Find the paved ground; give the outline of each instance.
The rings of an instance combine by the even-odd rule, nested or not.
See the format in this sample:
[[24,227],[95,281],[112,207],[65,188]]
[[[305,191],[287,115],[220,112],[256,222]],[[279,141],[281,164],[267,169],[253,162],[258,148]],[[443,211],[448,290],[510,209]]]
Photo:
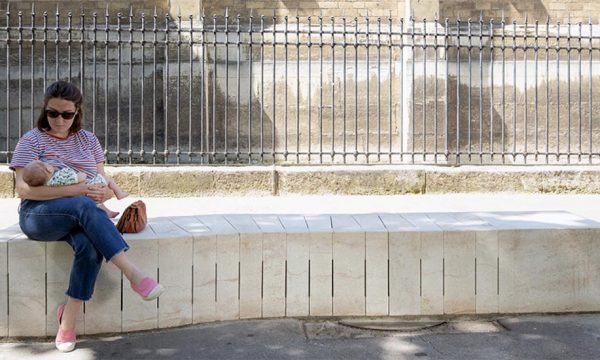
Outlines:
[[[75,351],[67,355],[56,352],[50,340],[28,340],[21,342],[0,339],[0,359],[245,359],[532,359],[600,359],[600,314],[579,315],[506,317],[490,323],[489,319],[453,322],[418,332],[361,331],[340,325],[335,321],[319,321],[291,319],[225,322],[156,332],[149,332],[109,337],[84,337]],[[443,195],[383,196],[328,196],[260,197],[153,198],[145,199],[150,217],[198,214],[237,213],[295,213],[308,214],[394,212],[411,212],[565,210],[586,218],[600,221],[600,195],[462,194]],[[0,229],[17,222],[17,199],[0,199]],[[107,206],[120,212],[132,199],[119,201],[111,200]]]
[[151,332],[109,337],[90,337],[81,339],[75,352],[67,354],[58,353],[51,342],[40,342],[0,343],[0,359],[233,359],[420,359],[600,359],[600,314],[588,315],[530,316],[504,318],[488,327],[485,321],[460,321],[441,325],[433,329],[409,333],[361,331],[340,325],[333,321],[305,321],[293,319],[225,322],[157,332]]

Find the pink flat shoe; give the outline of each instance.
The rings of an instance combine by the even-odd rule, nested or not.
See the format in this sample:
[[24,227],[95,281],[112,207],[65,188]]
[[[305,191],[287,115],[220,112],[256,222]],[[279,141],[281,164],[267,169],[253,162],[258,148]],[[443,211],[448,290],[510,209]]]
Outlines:
[[163,287],[150,277],[145,277],[140,283],[139,285],[131,284],[132,289],[141,296],[143,300],[150,301],[155,299],[159,297],[163,293],[164,289]]
[[69,352],[74,350],[76,342],[76,334],[74,330],[62,330],[60,327],[62,316],[64,312],[65,304],[61,304],[58,308],[57,313],[57,319],[59,326],[58,332],[55,341],[55,345],[58,350],[62,352]]

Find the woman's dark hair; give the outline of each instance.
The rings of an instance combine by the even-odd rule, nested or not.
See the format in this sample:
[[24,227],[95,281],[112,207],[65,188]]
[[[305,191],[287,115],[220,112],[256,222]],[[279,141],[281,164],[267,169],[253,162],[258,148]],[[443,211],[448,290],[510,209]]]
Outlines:
[[73,102],[76,108],[77,113],[69,130],[69,134],[75,133],[82,128],[83,108],[83,97],[81,91],[73,84],[69,82],[60,80],[53,83],[46,89],[43,106],[37,122],[37,128],[40,130],[50,130],[50,126],[46,114],[46,108],[50,99],[59,98]]

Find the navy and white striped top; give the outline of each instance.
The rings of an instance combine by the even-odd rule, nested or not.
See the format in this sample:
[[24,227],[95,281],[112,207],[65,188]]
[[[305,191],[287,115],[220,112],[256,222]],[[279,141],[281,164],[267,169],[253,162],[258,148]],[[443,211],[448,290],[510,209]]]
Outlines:
[[23,167],[33,160],[40,160],[58,168],[62,168],[67,166],[78,172],[81,171],[85,172],[88,178],[94,177],[97,173],[97,164],[105,161],[104,153],[100,144],[97,138],[93,133],[82,129],[64,139],[53,136],[36,128],[34,128],[25,134],[18,142],[9,168],[13,170],[16,168]]

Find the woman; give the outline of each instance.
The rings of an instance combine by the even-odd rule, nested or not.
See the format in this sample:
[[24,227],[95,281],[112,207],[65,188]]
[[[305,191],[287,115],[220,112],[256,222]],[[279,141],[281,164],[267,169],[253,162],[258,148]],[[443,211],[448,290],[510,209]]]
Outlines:
[[104,175],[104,153],[98,140],[94,134],[82,129],[83,97],[76,85],[63,81],[57,81],[47,88],[42,109],[36,127],[24,135],[17,144],[10,167],[16,173],[16,190],[22,201],[19,208],[20,228],[32,240],[47,241],[63,240],[71,245],[75,254],[71,270],[66,302],[58,307],[57,316],[59,327],[55,342],[57,349],[64,352],[73,350],[76,342],[75,322],[84,302],[91,298],[97,276],[103,260],[110,261],[120,269],[130,282],[132,288],[145,300],[153,300],[163,292],[162,286],[143,274],[126,256],[125,251],[129,248],[105,212],[97,207],[95,203],[102,203],[114,195],[107,185],[89,185],[83,182],[74,185],[55,187],[27,185],[23,179],[23,167],[35,159],[57,165],[62,163],[78,171],[85,172],[90,179],[97,174]]

